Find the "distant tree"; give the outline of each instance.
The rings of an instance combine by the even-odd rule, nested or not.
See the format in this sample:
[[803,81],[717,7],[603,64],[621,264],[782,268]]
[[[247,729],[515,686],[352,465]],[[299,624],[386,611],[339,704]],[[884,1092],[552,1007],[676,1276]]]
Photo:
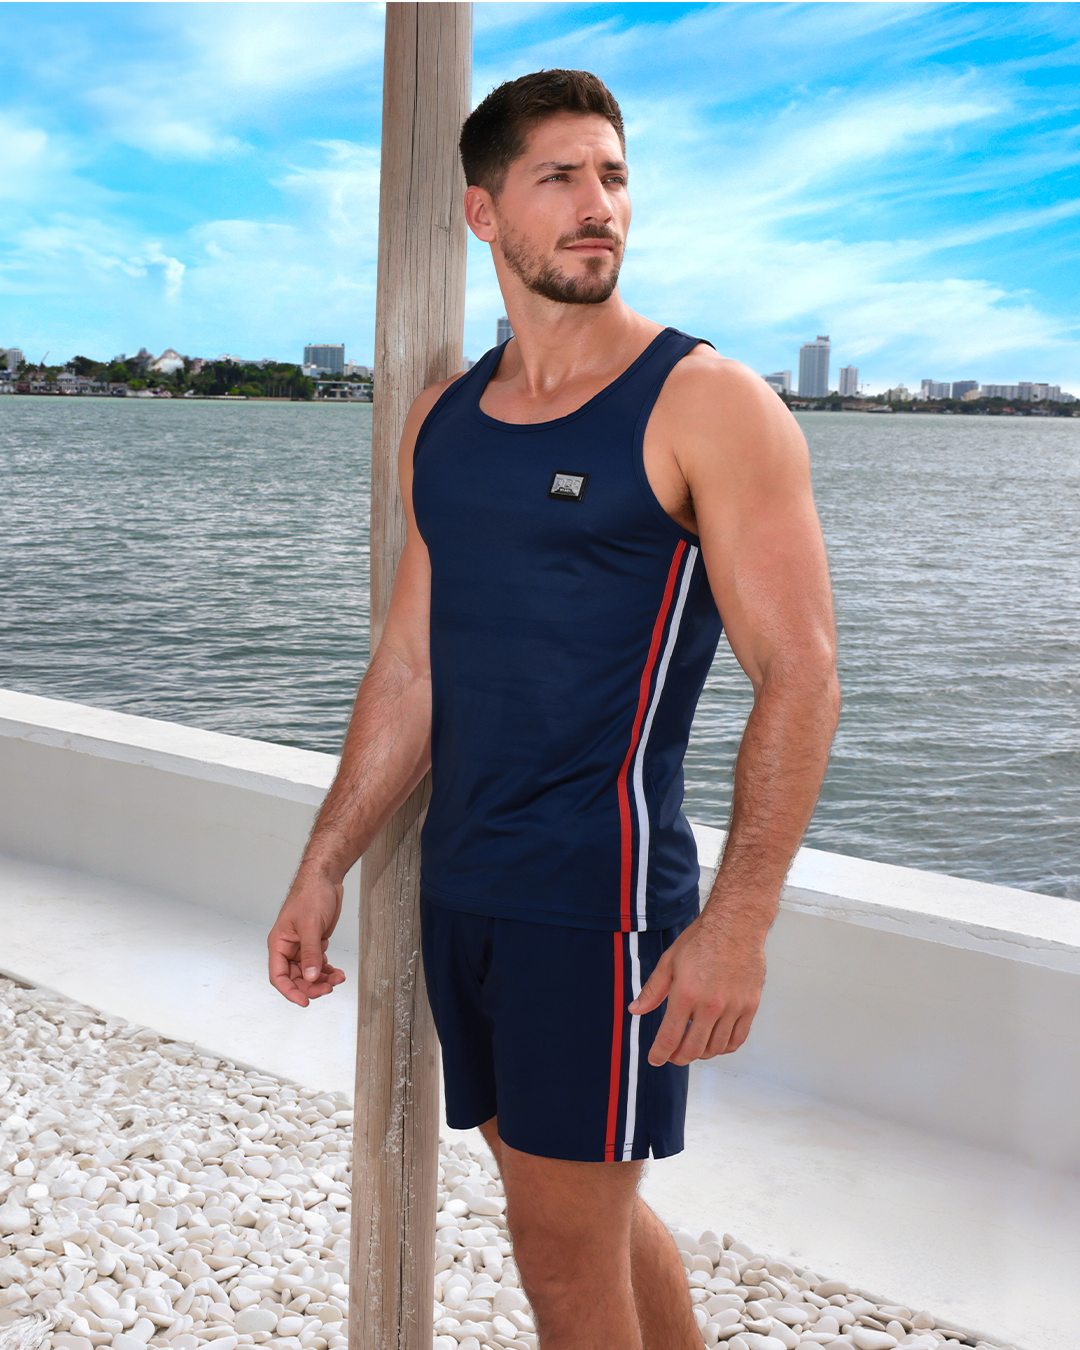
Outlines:
[[95,377],[106,368],[104,364],[87,357],[78,355],[68,364],[76,376],[85,377]]

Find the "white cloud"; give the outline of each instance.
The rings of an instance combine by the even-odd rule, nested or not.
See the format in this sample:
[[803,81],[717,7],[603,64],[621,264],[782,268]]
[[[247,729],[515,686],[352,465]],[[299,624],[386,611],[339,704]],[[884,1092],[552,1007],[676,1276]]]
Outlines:
[[148,262],[153,265],[158,265],[162,267],[164,280],[164,295],[167,300],[175,300],[179,297],[186,269],[184,264],[177,259],[164,253],[158,245],[152,245],[148,258]]
[[15,205],[32,202],[44,194],[57,191],[70,173],[70,147],[62,140],[15,114],[0,110],[0,203]]
[[222,132],[215,126],[213,117],[183,111],[174,105],[181,100],[169,100],[161,91],[146,87],[146,81],[129,87],[103,86],[89,90],[83,96],[83,102],[93,109],[113,139],[163,158],[200,159],[232,152],[240,148],[241,142],[234,136]]
[[289,172],[273,181],[273,185],[291,194],[301,202],[306,217],[327,235],[334,247],[358,252],[357,262],[367,261],[367,256],[377,245],[379,194],[380,156],[376,148],[343,141],[323,141],[316,144],[325,154],[325,163],[291,168]]
[[[133,57],[125,47],[105,59],[105,70],[88,79],[80,99],[109,138],[161,157],[196,160],[232,154],[244,147],[233,129],[238,121],[258,117],[275,104],[280,105],[291,95],[307,90],[317,100],[345,76],[377,92],[381,76],[383,13],[380,5],[240,5],[165,7],[157,29],[158,41],[168,49]],[[154,7],[145,7],[141,17],[154,29]]]

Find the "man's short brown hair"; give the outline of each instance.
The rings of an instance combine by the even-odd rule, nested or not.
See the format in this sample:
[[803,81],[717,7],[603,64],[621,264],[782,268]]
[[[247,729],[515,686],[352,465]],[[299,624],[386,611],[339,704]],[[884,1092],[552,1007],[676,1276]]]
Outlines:
[[502,189],[509,166],[524,153],[528,136],[545,117],[562,112],[605,116],[615,130],[625,154],[625,139],[622,115],[617,102],[600,79],[588,71],[553,69],[532,73],[498,86],[473,111],[463,124],[459,144],[462,163],[468,185],[480,186],[496,198]]

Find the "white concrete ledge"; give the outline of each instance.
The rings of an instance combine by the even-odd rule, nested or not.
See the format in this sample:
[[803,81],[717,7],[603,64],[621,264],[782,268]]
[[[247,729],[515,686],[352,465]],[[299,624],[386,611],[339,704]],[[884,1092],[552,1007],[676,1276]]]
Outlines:
[[[729,1064],[739,1074],[1063,1172],[1080,1173],[1080,908],[1068,901],[806,849],[798,855],[767,945],[768,977],[750,1038]],[[0,851],[226,915],[267,930],[288,887],[318,802],[332,777],[337,760],[321,755],[0,690]],[[335,943],[357,949],[358,868],[353,870]],[[722,832],[698,825],[699,851],[706,869],[715,864]]]
[[[768,972],[763,998],[749,1040],[734,1058],[733,1069],[774,1084],[985,1148],[996,1149],[1058,1171],[1080,1173],[1080,907],[1072,901],[803,848],[795,860],[766,949]],[[695,824],[706,892],[723,840],[723,832]]]
[[[337,757],[0,689],[0,852],[102,877],[269,926],[287,892],[316,810],[336,771]],[[348,876],[339,934],[347,948],[356,949],[359,867]]]
[[[730,1228],[752,1242],[1032,1350],[1072,1350],[1079,1232],[1080,1137],[1080,906],[1067,901],[805,849],[796,860],[768,944],[765,995],[748,1042],[738,1053],[692,1070],[687,1153],[651,1165],[643,1190],[666,1220]],[[0,969],[219,1054],[319,1086],[351,1090],[354,1054],[357,868],[331,949],[351,979],[335,997],[301,1011],[278,997],[265,981],[265,938],[336,762],[335,758],[0,690],[0,852]],[[706,883],[723,839],[722,831],[695,825]]]
[[0,690],[0,736],[65,751],[238,787],[317,807],[329,786],[337,763],[333,756],[185,726],[177,724],[9,690]]
[[[785,885],[782,902],[784,909],[974,951],[982,952],[1080,975],[1080,905],[1076,901],[804,847],[798,852]],[[720,829],[693,823],[703,872],[702,891],[708,890],[726,835]]]

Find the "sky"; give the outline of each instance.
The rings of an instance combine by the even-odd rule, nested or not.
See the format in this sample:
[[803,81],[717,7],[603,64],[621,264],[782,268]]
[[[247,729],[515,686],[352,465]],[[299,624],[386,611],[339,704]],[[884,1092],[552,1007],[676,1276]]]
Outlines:
[[[898,4],[886,3],[476,4],[473,103],[501,81],[547,66],[590,68],[610,86],[626,118],[633,216],[620,290],[634,309],[688,331],[762,373],[797,367],[799,343],[830,334],[834,366],[854,364],[869,391],[922,380],[1043,381],[1080,393],[1080,4]],[[53,362],[173,347],[188,355],[300,360],[305,342],[345,342],[348,360],[371,363],[374,332],[383,7],[362,3],[4,3],[0,73],[0,343]],[[476,360],[492,344],[502,306],[486,245],[469,244],[465,355]]]

